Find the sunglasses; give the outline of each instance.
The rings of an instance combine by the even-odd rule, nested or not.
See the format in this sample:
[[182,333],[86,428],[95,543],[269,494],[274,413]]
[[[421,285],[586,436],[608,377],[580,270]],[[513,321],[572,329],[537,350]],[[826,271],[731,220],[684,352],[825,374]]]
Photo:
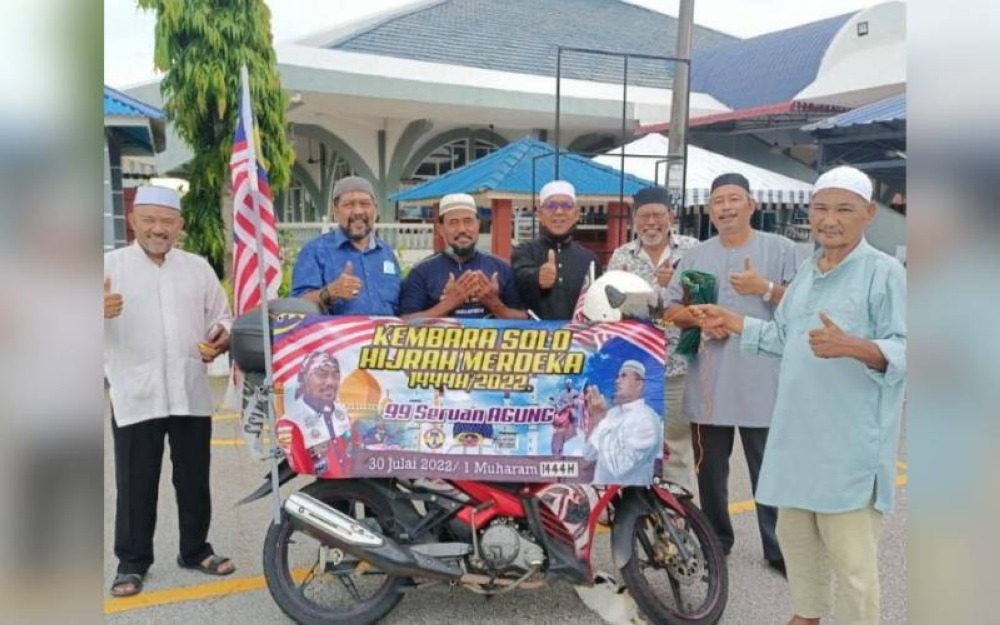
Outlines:
[[541,208],[544,210],[553,212],[559,210],[564,210],[569,211],[575,209],[575,204],[570,201],[566,201],[562,202],[549,202],[542,205]]

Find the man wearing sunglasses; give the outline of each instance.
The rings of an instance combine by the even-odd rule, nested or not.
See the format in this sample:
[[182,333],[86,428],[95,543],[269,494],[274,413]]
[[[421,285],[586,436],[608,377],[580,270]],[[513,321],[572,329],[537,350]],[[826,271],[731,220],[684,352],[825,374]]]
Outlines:
[[537,215],[541,228],[541,237],[519,244],[512,254],[512,265],[521,302],[543,320],[568,320],[572,318],[575,306],[592,262],[595,268],[595,278],[601,275],[601,267],[597,255],[573,240],[572,234],[580,217],[580,211],[576,204],[576,194],[573,185],[566,181],[555,180],[543,186],[540,192],[540,206]]

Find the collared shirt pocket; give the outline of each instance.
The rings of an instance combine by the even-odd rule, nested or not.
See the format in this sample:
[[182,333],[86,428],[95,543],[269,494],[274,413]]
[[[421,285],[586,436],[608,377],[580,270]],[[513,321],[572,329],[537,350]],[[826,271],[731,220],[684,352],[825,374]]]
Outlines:
[[[845,333],[862,338],[872,338],[872,330],[866,303],[850,298],[826,309],[820,308],[832,322],[842,329]],[[817,322],[819,320],[817,311]]]

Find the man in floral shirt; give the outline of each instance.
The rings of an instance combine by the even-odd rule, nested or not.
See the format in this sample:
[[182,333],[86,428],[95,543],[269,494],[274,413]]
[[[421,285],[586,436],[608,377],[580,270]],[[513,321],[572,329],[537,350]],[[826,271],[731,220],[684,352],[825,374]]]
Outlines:
[[[666,188],[648,187],[634,194],[634,228],[637,238],[615,250],[608,266],[608,270],[621,270],[633,273],[645,279],[657,292],[661,303],[666,302],[665,295],[676,265],[686,250],[698,245],[698,240],[692,237],[671,234],[672,217]],[[693,457],[690,425],[683,417],[682,404],[685,374],[687,369],[685,358],[675,354],[680,332],[676,327],[668,331],[666,374],[667,413],[665,437],[669,450],[669,456],[664,469],[665,478],[693,491]]]

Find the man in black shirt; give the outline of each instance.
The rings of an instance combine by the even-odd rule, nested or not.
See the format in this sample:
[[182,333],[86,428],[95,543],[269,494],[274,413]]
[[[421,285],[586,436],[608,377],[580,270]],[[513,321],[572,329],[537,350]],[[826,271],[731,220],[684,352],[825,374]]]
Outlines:
[[555,180],[545,185],[540,192],[540,208],[537,213],[542,235],[537,239],[519,244],[512,254],[512,265],[521,302],[541,319],[552,320],[570,320],[574,309],[592,262],[595,268],[595,278],[601,275],[601,265],[595,253],[583,247],[572,239],[572,233],[580,217],[580,210],[576,205],[575,188],[567,181]]

